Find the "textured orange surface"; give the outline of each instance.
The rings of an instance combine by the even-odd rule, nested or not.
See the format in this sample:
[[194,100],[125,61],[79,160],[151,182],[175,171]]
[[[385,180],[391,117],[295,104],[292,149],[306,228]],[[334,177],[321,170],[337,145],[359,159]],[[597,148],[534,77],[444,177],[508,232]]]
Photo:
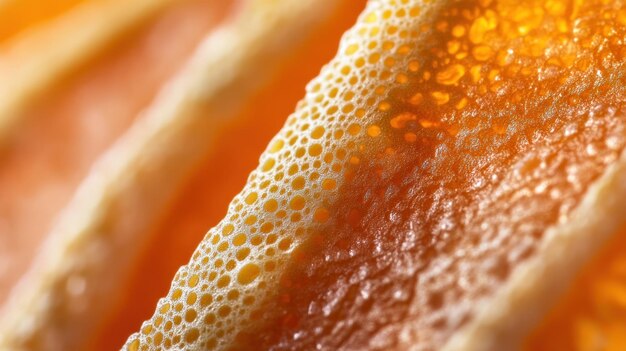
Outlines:
[[[474,317],[481,302],[488,302],[518,266],[534,255],[547,229],[567,222],[587,191],[624,150],[626,141],[626,0],[377,0],[340,0],[334,15],[316,26],[280,64],[267,83],[229,120],[214,121],[212,145],[155,221],[138,233],[147,243],[120,279],[125,283],[104,316],[94,316],[99,324],[85,347],[94,351],[116,349],[146,320],[126,344],[128,350],[193,349],[250,350],[437,350]],[[17,120],[15,132],[0,144],[0,308],[13,286],[29,266],[58,215],[94,163],[139,116],[212,28],[234,12],[236,0],[179,0],[148,21],[138,24],[32,102]],[[626,350],[626,228],[622,228],[578,275],[559,302],[525,342],[526,350]],[[0,1],[0,49],[23,32],[68,13],[79,4],[109,0]],[[336,51],[340,36],[365,7],[355,26],[341,40],[338,55],[304,88]]]
[[[258,160],[258,156],[271,138],[284,123],[284,117],[290,113],[303,93],[306,83],[319,72],[320,67],[335,53],[340,36],[355,20],[358,13],[363,9],[365,1],[343,0],[332,16],[315,27],[302,41],[292,54],[285,58],[266,86],[244,106],[242,111],[227,126],[216,124],[215,128],[223,128],[211,151],[193,173],[161,220],[155,224],[155,229],[151,235],[151,243],[135,267],[123,300],[119,305],[96,343],[103,350],[119,347],[132,331],[153,312],[156,302],[167,290],[178,267],[185,263],[205,234],[207,229],[215,225],[224,214],[230,200],[245,183],[247,176]],[[140,301],[135,298],[142,295]]]
[[451,1],[444,4],[389,0],[372,3],[343,40],[338,55],[308,87],[306,95],[264,154],[241,193],[234,199],[224,220],[211,229],[186,266],[176,274],[169,294],[159,302],[154,316],[128,341],[129,350],[148,350],[169,347],[290,350],[295,349],[438,349],[475,314],[474,308],[501,287],[515,267],[532,255],[547,228],[567,220],[588,188],[619,155],[625,144],[624,34],[626,29],[621,1]]
[[[580,9],[565,1],[512,3],[494,1],[482,12],[467,2],[446,8],[434,17],[437,30],[426,30],[420,41],[429,50],[415,58],[417,74],[412,74],[410,58],[403,71],[394,75],[399,84],[379,88],[384,97],[373,120],[356,124],[372,138],[354,157],[347,182],[339,191],[339,198],[329,208],[331,223],[315,233],[288,263],[276,296],[260,309],[259,322],[243,339],[241,350],[262,344],[261,349],[314,349],[318,344],[326,348],[373,349],[440,348],[451,334],[471,318],[476,301],[487,297],[506,279],[513,268],[531,254],[547,227],[566,220],[587,188],[618,155],[624,146],[624,45],[620,42],[626,28],[618,21],[621,4],[603,5],[601,1],[587,3]],[[624,324],[613,325],[611,331],[618,350],[624,349]],[[569,349],[548,342],[545,350]],[[557,334],[563,329],[554,324],[551,332]],[[563,11],[550,11],[551,4]]]

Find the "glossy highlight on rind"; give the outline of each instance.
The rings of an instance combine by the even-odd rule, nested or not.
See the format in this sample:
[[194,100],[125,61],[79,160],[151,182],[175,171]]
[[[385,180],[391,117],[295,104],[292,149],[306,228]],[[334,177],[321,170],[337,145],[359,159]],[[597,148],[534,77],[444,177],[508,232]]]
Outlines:
[[[154,224],[154,217],[160,214],[172,194],[197,163],[202,151],[212,148],[221,123],[233,123],[242,101],[246,101],[266,83],[269,77],[250,70],[250,61],[262,62],[267,74],[273,71],[281,58],[285,59],[304,33],[328,15],[333,2],[303,2],[281,1],[268,3],[264,1],[249,0],[233,19],[205,39],[191,59],[163,90],[142,117],[93,167],[50,235],[28,276],[24,277],[20,290],[8,304],[0,322],[0,348],[13,350],[34,349],[57,350],[78,349],[96,328],[92,327],[109,314],[118,296],[126,288],[119,284],[126,276],[146,238],[145,227]],[[296,20],[288,17],[300,13]],[[208,110],[211,118],[204,118]],[[237,49],[246,46],[246,52]]]
[[[520,264],[532,257],[547,228],[567,221],[588,189],[618,157],[624,147],[625,112],[622,61],[625,49],[618,37],[624,29],[618,18],[622,3],[563,1],[469,1],[427,2],[387,0],[371,2],[357,23],[343,38],[338,55],[307,88],[307,94],[262,157],[243,191],[233,200],[226,218],[208,233],[189,263],[177,273],[169,295],[160,301],[155,314],[127,344],[128,349],[182,348],[187,349],[405,349],[428,350],[441,348],[453,334],[474,318],[478,302],[486,302]],[[203,307],[187,301],[197,294],[209,294],[211,303]],[[258,268],[258,276],[237,281],[252,265]]]

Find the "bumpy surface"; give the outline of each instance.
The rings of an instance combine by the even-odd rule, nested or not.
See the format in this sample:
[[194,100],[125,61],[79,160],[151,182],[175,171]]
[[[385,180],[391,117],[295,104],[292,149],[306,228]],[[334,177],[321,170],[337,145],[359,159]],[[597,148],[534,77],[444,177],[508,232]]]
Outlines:
[[309,86],[305,97],[263,155],[244,190],[232,201],[226,218],[208,233],[189,263],[178,272],[168,295],[158,303],[156,314],[126,343],[127,350],[170,349],[403,349],[428,350],[440,348],[454,331],[471,319],[477,302],[487,298],[506,280],[513,268],[532,255],[547,227],[566,221],[588,187],[617,157],[624,147],[623,27],[625,20],[620,1],[466,1],[428,2],[387,0],[371,1],[355,27],[342,40],[338,55]]
[[[329,0],[333,7],[314,16],[316,22],[313,28],[298,36],[296,48],[285,46],[280,55],[272,54],[272,61],[276,61],[276,71],[258,93],[249,99],[237,102],[243,110],[232,117],[230,126],[218,133],[207,155],[176,197],[168,206],[167,212],[160,220],[153,224],[154,230],[150,235],[150,245],[132,269],[132,276],[128,278],[129,284],[124,289],[124,301],[111,309],[113,316],[107,323],[107,327],[95,344],[103,351],[119,348],[140,323],[151,315],[158,300],[169,289],[172,278],[179,267],[187,262],[208,228],[212,227],[222,219],[229,203],[245,183],[250,171],[257,165],[259,156],[266,147],[268,142],[282,126],[295,105],[302,96],[305,86],[334,55],[341,36],[354,22],[365,6],[366,0]],[[246,141],[232,149],[232,135],[238,135],[238,139]],[[316,8],[325,4],[315,0]],[[264,65],[264,70],[269,73],[270,65]],[[242,79],[250,80],[244,72]],[[142,295],[140,301],[135,298]],[[206,113],[199,113],[204,118]],[[284,46],[288,41],[282,40]],[[291,33],[295,32],[286,28]]]

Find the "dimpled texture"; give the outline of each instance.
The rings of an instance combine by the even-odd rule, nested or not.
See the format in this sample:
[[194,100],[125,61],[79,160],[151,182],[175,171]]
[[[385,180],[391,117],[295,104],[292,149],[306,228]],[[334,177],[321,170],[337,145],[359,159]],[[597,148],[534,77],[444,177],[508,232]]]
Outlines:
[[338,54],[307,87],[307,94],[263,155],[243,191],[232,201],[225,219],[208,233],[189,263],[178,272],[168,295],[158,303],[156,314],[126,343],[129,350],[167,349],[288,350],[438,350],[453,333],[471,319],[479,302],[486,301],[518,265],[533,254],[547,227],[566,221],[588,188],[619,155],[624,146],[624,84],[621,3],[600,1],[371,1],[355,26],[343,37]]

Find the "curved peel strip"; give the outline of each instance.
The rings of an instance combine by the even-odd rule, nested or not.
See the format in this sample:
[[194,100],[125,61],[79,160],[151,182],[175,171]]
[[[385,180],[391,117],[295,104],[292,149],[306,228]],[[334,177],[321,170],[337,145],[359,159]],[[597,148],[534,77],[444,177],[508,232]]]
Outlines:
[[[81,187],[50,236],[34,268],[20,285],[7,305],[0,327],[0,346],[12,349],[29,349],[64,350],[78,348],[101,321],[93,316],[103,316],[111,298],[110,293],[123,277],[145,238],[134,236],[153,221],[176,191],[177,187],[212,145],[215,135],[238,112],[239,106],[267,77],[254,71],[254,63],[262,63],[270,73],[276,63],[276,52],[289,51],[301,34],[326,15],[333,6],[332,2],[306,1],[280,1],[269,3],[262,1],[250,1],[236,18],[206,39],[193,58],[176,79],[165,89],[151,108],[96,165]],[[143,208],[142,212],[129,217],[130,209]]]
[[519,266],[535,255],[547,229],[577,219],[575,211],[590,188],[618,158],[624,148],[626,121],[623,32],[619,3],[566,1],[444,1],[433,3],[388,0],[370,2],[364,14],[343,39],[337,56],[308,87],[306,96],[263,155],[242,192],[233,201],[223,222],[209,231],[188,264],[177,272],[169,294],[159,302],[154,316],[125,344],[127,350],[180,349],[440,349],[456,332],[484,320],[480,308],[498,296]]
[[541,321],[581,269],[626,222],[626,153],[590,188],[585,198],[567,222],[550,229],[536,255],[525,264],[518,268],[506,285],[491,299],[480,308],[480,314],[448,343],[443,351],[464,350],[470,351],[477,350],[509,350],[520,349],[526,338]]
[[[159,298],[169,289],[171,278],[182,264],[186,263],[208,228],[214,226],[223,216],[230,201],[241,189],[249,173],[257,164],[259,155],[271,139],[284,123],[284,117],[290,113],[302,95],[306,83],[318,74],[321,66],[335,54],[340,37],[354,22],[365,5],[365,0],[334,0],[332,11],[323,14],[317,13],[316,23],[311,29],[299,36],[296,46],[275,57],[277,61],[275,69],[265,66],[270,78],[248,99],[240,102],[241,111],[232,118],[233,122],[219,132],[208,152],[181,187],[175,198],[168,204],[168,208],[151,227],[150,234],[140,234],[149,236],[149,242],[132,267],[119,304],[110,307],[110,317],[92,350],[107,350],[118,348],[137,327],[144,320],[151,315]],[[143,296],[140,301],[135,296]]]
[[229,2],[218,0],[181,0],[145,23],[141,24],[110,45],[96,57],[62,81],[53,83],[44,95],[32,99],[19,117],[20,123],[12,130],[11,138],[0,151],[0,187],[0,309],[14,284],[29,267],[45,236],[51,229],[56,215],[70,201],[72,194],[87,175],[93,163],[137,118],[139,114],[154,98],[162,85],[175,75],[179,68],[191,55],[198,44],[229,10]]
[[62,16],[25,32],[3,45],[0,60],[0,75],[4,81],[0,88],[0,144],[9,134],[11,129],[18,120],[25,105],[38,95],[44,93],[51,84],[78,67],[86,60],[93,56],[107,44],[126,30],[141,23],[168,4],[172,0],[147,0],[127,1],[111,0],[103,1],[85,2]]

